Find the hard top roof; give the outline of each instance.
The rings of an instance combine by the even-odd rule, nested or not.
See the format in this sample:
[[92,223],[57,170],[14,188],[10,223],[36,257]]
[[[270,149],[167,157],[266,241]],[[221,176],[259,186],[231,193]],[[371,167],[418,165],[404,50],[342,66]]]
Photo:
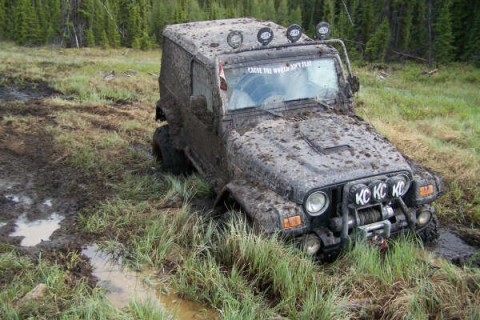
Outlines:
[[[179,45],[205,63],[214,63],[216,56],[226,53],[230,53],[241,50],[257,48],[267,48],[272,46],[287,45],[289,41],[286,36],[286,28],[270,21],[263,21],[252,18],[237,18],[233,19],[229,19],[205,21],[171,25],[166,26],[163,32],[163,35]],[[274,37],[270,44],[266,46],[261,45],[257,39],[257,32],[264,27],[270,27],[273,31]],[[233,30],[242,32],[243,38],[243,44],[239,49],[235,50],[230,47],[227,42],[227,36]],[[298,42],[312,41],[309,37],[302,35],[302,37]]]

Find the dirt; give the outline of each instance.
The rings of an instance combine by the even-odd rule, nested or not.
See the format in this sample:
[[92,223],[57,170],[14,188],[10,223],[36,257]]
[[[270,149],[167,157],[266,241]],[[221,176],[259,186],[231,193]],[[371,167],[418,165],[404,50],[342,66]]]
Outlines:
[[[0,241],[13,243],[23,247],[27,251],[33,253],[41,249],[50,249],[69,247],[80,247],[80,235],[73,226],[74,220],[78,211],[88,204],[88,193],[83,191],[86,187],[81,181],[79,176],[66,168],[54,162],[62,155],[52,144],[53,138],[43,130],[43,125],[50,120],[36,114],[32,121],[37,123],[31,125],[28,132],[20,133],[7,124],[0,133],[0,221],[3,225],[0,229]],[[22,115],[23,110],[22,106],[18,106],[16,115]],[[2,112],[3,104],[0,104],[0,117],[4,116]]]
[[[0,86],[0,120],[10,117],[20,118],[28,117],[28,125],[20,128],[5,120],[0,128],[0,242],[13,244],[26,254],[36,256],[41,252],[42,258],[51,260],[61,264],[65,262],[65,268],[80,279],[85,279],[90,285],[103,287],[107,292],[107,297],[114,306],[125,307],[133,296],[141,300],[148,299],[165,308],[178,319],[217,319],[218,313],[200,304],[185,300],[161,286],[161,277],[152,276],[160,283],[152,288],[142,284],[139,274],[125,270],[120,265],[113,262],[93,244],[96,240],[76,229],[75,223],[78,213],[84,209],[109,196],[109,191],[99,187],[91,176],[87,180],[74,169],[61,162],[65,153],[52,143],[55,139],[43,128],[50,124],[55,125],[53,115],[55,111],[41,100],[57,93],[41,85],[40,91],[25,91],[24,88],[34,88],[33,84],[20,88]],[[67,267],[69,261],[68,257],[70,252],[81,253],[85,259],[78,259],[76,263]],[[131,145],[134,151],[151,154],[140,145]],[[85,112],[93,112],[87,108]],[[116,130],[114,126],[109,130]]]

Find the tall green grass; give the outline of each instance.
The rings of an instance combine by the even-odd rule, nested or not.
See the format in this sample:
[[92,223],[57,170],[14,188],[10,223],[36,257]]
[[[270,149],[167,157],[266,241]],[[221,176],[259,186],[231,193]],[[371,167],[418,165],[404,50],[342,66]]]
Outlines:
[[423,75],[424,66],[413,64],[391,66],[387,71],[391,76],[383,79],[377,78],[378,72],[363,68],[359,69],[359,76],[362,80],[363,85],[356,100],[357,112],[371,123],[407,155],[441,174],[446,182],[446,193],[438,202],[437,208],[443,220],[480,225],[480,188],[478,182],[480,175],[480,98],[479,86],[480,82],[480,69],[465,65],[451,65],[443,68],[431,76]]
[[[0,319],[82,319],[144,319],[149,316],[156,319],[170,319],[170,315],[164,310],[147,303],[139,303],[134,301],[126,308],[121,310],[111,305],[107,299],[103,290],[98,288],[91,288],[87,283],[86,279],[80,280],[71,272],[75,269],[68,269],[68,261],[63,265],[45,260],[40,257],[33,259],[19,252],[12,246],[0,244]],[[46,293],[35,300],[24,300],[23,297],[31,290],[39,284],[44,284],[47,288]],[[76,262],[71,265],[76,267]]]

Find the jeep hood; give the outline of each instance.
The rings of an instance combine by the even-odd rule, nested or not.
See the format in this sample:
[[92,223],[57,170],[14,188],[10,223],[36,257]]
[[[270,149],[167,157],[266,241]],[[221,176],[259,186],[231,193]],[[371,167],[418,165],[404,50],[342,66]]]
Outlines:
[[301,204],[305,196],[310,190],[372,176],[404,170],[411,172],[410,166],[390,142],[380,135],[368,124],[357,117],[332,113],[323,113],[315,117],[304,120],[277,119],[264,121],[250,129],[231,130],[226,137],[227,151],[233,173],[235,179],[246,179],[255,184],[266,185],[282,196],[289,197],[291,201]]

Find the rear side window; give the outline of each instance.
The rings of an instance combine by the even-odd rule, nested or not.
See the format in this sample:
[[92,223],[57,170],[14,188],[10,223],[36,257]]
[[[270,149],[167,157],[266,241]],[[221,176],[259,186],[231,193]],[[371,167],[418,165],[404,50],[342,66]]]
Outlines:
[[206,97],[208,110],[213,111],[212,96],[212,79],[211,72],[202,65],[196,62],[193,62],[192,73],[192,95],[203,95]]

